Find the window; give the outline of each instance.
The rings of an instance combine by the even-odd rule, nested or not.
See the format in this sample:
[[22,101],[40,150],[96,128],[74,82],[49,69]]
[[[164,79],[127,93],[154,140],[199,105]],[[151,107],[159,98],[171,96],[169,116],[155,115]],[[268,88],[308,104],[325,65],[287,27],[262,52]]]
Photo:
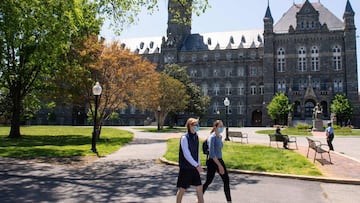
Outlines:
[[196,62],[197,58],[197,57],[194,53],[192,56],[192,62]]
[[201,86],[202,94],[204,96],[208,95],[208,85],[205,83],[204,82]]
[[305,90],[307,87],[307,80],[305,79],[300,79],[298,83],[299,87],[299,90]]
[[243,115],[245,111],[245,106],[241,103],[243,102],[239,102],[237,106],[237,113],[241,115]]
[[306,51],[304,47],[301,47],[298,51],[298,70],[302,72],[306,71],[306,61],[307,63],[306,56]]
[[230,61],[232,57],[232,54],[230,52],[226,54],[226,59]]
[[280,93],[285,93],[286,91],[286,84],[285,80],[279,80],[277,83],[277,92]]
[[312,87],[315,89],[320,89],[320,79],[313,79],[312,82]]
[[311,70],[314,71],[318,71],[320,70],[319,63],[319,52],[318,48],[314,46],[313,48],[312,46],[311,53]]
[[216,69],[214,69],[213,72],[213,76],[216,77],[219,75],[219,71]]
[[196,77],[197,75],[197,70],[191,70],[190,73],[190,77]]
[[232,89],[231,85],[232,84],[228,83],[226,85],[225,92],[226,90],[225,94],[227,95],[231,95],[232,93],[231,89]]
[[285,70],[285,50],[283,48],[279,48],[277,54],[277,71],[280,72],[284,72]]
[[264,95],[264,86],[262,83],[259,87],[259,93],[260,95]]
[[207,61],[208,59],[208,54],[204,54],[203,57],[203,61]]
[[215,59],[217,62],[220,58],[220,53],[215,53]]
[[232,75],[232,69],[231,68],[227,70],[227,74],[225,74],[229,77],[233,76]]
[[251,85],[250,88],[250,94],[252,95],[256,95],[256,85]]
[[213,114],[216,114],[220,112],[219,110],[219,106],[218,102],[215,101],[213,105]]
[[218,83],[215,83],[214,85],[213,92],[214,90],[214,95],[217,96],[220,92],[220,87]]
[[342,80],[334,80],[334,91],[335,93],[342,92],[343,92],[343,84]]
[[130,109],[130,114],[135,114],[136,110],[137,109],[133,106],[131,106]]
[[333,66],[334,70],[341,70],[342,68],[342,64],[341,60],[342,62],[341,53],[341,47],[337,45],[335,46],[334,46],[332,51],[333,53]]
[[257,68],[255,67],[251,67],[250,70],[250,76],[256,76],[257,74]]
[[245,88],[244,83],[240,82],[239,85],[239,90],[238,94],[240,95],[244,95],[245,93]]
[[245,74],[244,75],[245,72],[244,67],[239,67],[238,70],[238,76],[244,76]]

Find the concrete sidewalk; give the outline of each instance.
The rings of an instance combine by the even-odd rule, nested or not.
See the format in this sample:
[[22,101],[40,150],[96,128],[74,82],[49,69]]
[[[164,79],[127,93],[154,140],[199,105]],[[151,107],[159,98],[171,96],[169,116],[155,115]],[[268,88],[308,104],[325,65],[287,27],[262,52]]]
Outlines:
[[[131,131],[135,134],[135,141],[130,145],[121,149],[117,152],[99,160],[99,161],[118,160],[126,160],[131,158],[140,159],[145,159],[149,160],[153,159],[157,159],[163,156],[166,151],[166,145],[165,140],[169,138],[179,138],[184,133],[154,133],[144,132],[128,127],[120,127],[124,129]],[[348,182],[352,183],[352,182],[360,184],[360,161],[353,157],[346,155],[348,153],[360,154],[358,147],[354,149],[348,147],[341,150],[348,150],[345,152],[332,151],[330,154],[332,163],[329,162],[329,158],[327,154],[324,154],[322,160],[320,155],[318,154],[314,163],[323,173],[326,180],[331,180],[344,183]],[[231,128],[232,131],[241,131],[249,134],[249,144],[258,144],[269,145],[269,139],[267,135],[259,134],[256,133],[257,130],[263,130],[267,128],[247,128]],[[298,136],[297,139],[298,148],[296,151],[294,144],[290,144],[290,149],[306,157],[308,148],[308,144],[306,138],[302,136]],[[360,142],[360,138],[342,138],[336,137],[334,143],[335,151],[338,144],[342,146],[349,146],[353,147],[354,139],[356,140],[355,143]],[[325,144],[326,142],[325,137],[323,132],[313,132],[312,138],[320,141]],[[208,130],[200,130],[199,135],[201,139],[206,139],[210,131]],[[314,151],[310,149],[308,158],[313,163]],[[152,140],[153,144],[141,145],[142,140]],[[233,141],[238,142],[241,138],[233,138]],[[255,174],[264,175],[264,173],[252,172]],[[288,177],[300,178],[300,177],[289,175]],[[271,172],[269,176],[275,176]]]
[[[130,127],[120,127],[135,133],[135,140],[112,154],[101,158],[85,166],[59,165],[40,163],[25,160],[21,161],[16,159],[0,158],[0,188],[2,188],[2,195],[0,195],[0,202],[59,202],[63,203],[82,202],[106,202],[136,203],[140,202],[153,203],[162,203],[175,202],[176,186],[176,181],[178,173],[178,167],[157,163],[157,159],[166,153],[166,138],[171,137],[180,137],[182,133],[151,133],[135,130]],[[310,181],[292,177],[285,177],[279,178],[281,174],[276,176],[251,173],[230,173],[230,184],[233,202],[290,202],[294,203],[311,202],[327,203],[338,202],[360,202],[360,196],[359,185],[351,184],[339,184],[335,182]],[[205,203],[217,203],[225,202],[222,182],[217,174],[205,195]],[[242,128],[250,133],[249,142],[268,144],[268,136],[253,134],[258,129],[250,128]],[[192,186],[185,194],[183,202],[195,202],[195,190]],[[207,137],[209,129],[198,132],[201,137]],[[205,179],[206,173],[201,173],[202,179]],[[303,139],[299,139],[299,144],[303,143]],[[324,166],[337,166],[337,164]]]

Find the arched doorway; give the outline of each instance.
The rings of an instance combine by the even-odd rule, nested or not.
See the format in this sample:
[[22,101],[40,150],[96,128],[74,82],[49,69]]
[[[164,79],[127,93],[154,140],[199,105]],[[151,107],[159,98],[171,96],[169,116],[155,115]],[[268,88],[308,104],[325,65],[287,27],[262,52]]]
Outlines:
[[304,115],[306,119],[312,119],[313,114],[313,110],[315,106],[315,101],[313,100],[308,100],[305,102],[304,109]]
[[258,109],[252,112],[252,126],[261,126],[262,122],[262,111]]

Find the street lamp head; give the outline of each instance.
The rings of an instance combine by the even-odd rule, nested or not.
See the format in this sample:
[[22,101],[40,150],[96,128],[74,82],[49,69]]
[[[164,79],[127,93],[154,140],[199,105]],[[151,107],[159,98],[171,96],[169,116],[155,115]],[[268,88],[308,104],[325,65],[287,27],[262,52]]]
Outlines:
[[224,104],[227,108],[230,104],[230,100],[226,97],[224,101]]
[[92,92],[93,90],[93,95],[97,96],[101,95],[102,91],[102,87],[101,87],[99,82],[95,82],[97,83],[93,86]]
[[160,112],[161,110],[160,104],[157,108],[157,111]]

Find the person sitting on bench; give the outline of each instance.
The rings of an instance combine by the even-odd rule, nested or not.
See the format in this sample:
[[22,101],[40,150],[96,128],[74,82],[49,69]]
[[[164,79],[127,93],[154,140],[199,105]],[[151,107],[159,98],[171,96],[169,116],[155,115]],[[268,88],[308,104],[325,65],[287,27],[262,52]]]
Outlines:
[[[283,136],[283,148],[288,149],[288,145],[289,139],[287,136]],[[281,131],[280,127],[277,127],[276,130],[275,134],[278,135],[282,135],[280,131]]]

